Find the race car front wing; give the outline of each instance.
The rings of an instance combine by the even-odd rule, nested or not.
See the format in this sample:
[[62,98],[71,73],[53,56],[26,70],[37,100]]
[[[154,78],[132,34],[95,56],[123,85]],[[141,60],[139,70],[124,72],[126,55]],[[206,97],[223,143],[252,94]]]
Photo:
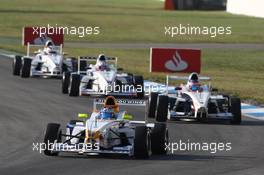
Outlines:
[[89,89],[87,89],[79,91],[81,92],[80,94],[81,96],[94,95],[98,95],[102,96],[104,95],[119,96],[131,96],[136,97],[137,95],[137,93],[135,92],[100,92]]
[[65,152],[83,154],[122,154],[130,156],[133,156],[133,147],[132,145],[124,146],[117,146],[113,147],[110,149],[102,149],[99,147],[95,148],[90,146],[89,144],[88,146],[85,144],[76,144],[58,143],[54,143],[50,148],[52,152]]

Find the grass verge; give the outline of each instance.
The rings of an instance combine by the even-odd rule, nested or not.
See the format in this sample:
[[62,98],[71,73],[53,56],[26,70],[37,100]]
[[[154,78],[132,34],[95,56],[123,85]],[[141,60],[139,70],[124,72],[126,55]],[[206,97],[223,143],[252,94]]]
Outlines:
[[[0,8],[0,42],[4,43],[7,42],[17,44],[17,41],[21,39],[21,31],[23,26],[47,26],[47,24],[53,25],[74,27],[85,26],[100,26],[101,35],[88,36],[81,38],[76,35],[66,35],[66,41],[112,42],[126,42],[130,43],[137,42],[150,42],[167,43],[182,42],[186,43],[201,42],[242,43],[240,42],[255,43],[263,43],[264,39],[264,33],[259,29],[264,28],[263,19],[234,15],[219,11],[167,11],[163,10],[163,2],[156,0],[131,0],[127,1],[121,0],[74,0],[47,0],[43,1],[29,0],[2,0]],[[207,35],[186,35],[173,38],[164,35],[164,26],[178,26],[179,24],[195,26],[225,26],[232,26],[232,35],[220,35],[214,38]]]

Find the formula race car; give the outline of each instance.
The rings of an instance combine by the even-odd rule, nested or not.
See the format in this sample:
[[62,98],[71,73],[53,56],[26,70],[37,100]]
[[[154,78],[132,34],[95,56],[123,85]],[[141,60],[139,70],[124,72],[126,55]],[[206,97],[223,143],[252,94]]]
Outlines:
[[63,58],[62,47],[63,46],[55,46],[51,40],[48,40],[45,45],[44,49],[36,51],[34,56],[30,56],[30,44],[28,44],[27,54],[28,55],[23,57],[19,56],[15,56],[14,60],[13,61],[13,75],[17,76],[21,75],[21,77],[26,78],[32,76],[32,77],[36,76],[49,77],[62,77],[62,73],[67,71],[68,72],[76,71],[77,67],[77,60],[73,58],[69,58],[65,59]]
[[[121,96],[143,98],[144,96],[144,81],[142,76],[138,76],[131,74],[122,72],[122,69],[117,69],[117,57],[107,57],[101,54],[97,57],[80,57],[78,60],[78,72],[66,72],[63,74],[62,85],[62,93],[67,94],[71,96],[106,95]],[[96,61],[96,64],[92,64],[88,65],[88,62],[93,62]],[[111,64],[111,62],[115,62],[115,64]]]
[[[189,77],[167,76],[167,81],[166,85],[168,90],[170,79],[177,80],[187,80],[187,84],[178,86],[172,91],[167,90],[166,93],[161,94],[157,93],[151,93],[149,117],[154,118],[152,117],[158,118],[162,121],[166,121],[168,119],[195,119],[201,121],[215,119],[229,120],[231,124],[241,124],[241,102],[239,98],[221,94],[216,91],[218,90],[210,88],[210,85],[201,85],[199,80],[210,80],[210,77],[199,77],[197,73],[192,73]],[[161,111],[164,113],[160,116]],[[167,115],[167,118],[163,117]]]
[[[147,113],[147,100],[125,100],[120,99],[117,101],[113,96],[109,96],[105,99],[94,99],[94,111],[89,118],[86,114],[79,114],[79,118],[84,118],[84,120],[73,120],[68,123],[66,127],[66,132],[64,135],[60,128],[60,124],[50,123],[47,126],[44,142],[46,146],[45,149],[44,154],[50,156],[56,156],[61,152],[68,152],[82,154],[122,154],[135,157],[136,158],[147,158],[152,154],[166,154],[165,144],[168,144],[168,130],[165,123],[148,123],[147,120],[143,121],[132,121],[132,116],[127,114],[126,111],[120,111],[119,105],[140,106],[144,106]],[[100,111],[96,109],[96,105],[104,105]]]

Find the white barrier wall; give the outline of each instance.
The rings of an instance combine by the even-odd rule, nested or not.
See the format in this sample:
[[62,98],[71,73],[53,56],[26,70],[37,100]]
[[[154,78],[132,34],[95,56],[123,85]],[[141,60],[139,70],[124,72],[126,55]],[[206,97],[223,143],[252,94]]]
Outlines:
[[263,17],[264,19],[264,0],[227,0],[227,12],[233,13],[234,14],[238,14],[251,16],[258,17]]

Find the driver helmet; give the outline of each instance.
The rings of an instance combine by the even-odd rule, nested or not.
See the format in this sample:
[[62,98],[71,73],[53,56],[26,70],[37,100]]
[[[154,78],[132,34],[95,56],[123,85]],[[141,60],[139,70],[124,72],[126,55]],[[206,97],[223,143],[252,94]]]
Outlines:
[[96,65],[98,68],[98,69],[102,71],[106,69],[107,67],[106,58],[104,54],[100,54],[97,59]]
[[116,100],[113,96],[109,96],[105,99],[104,108],[113,109],[114,112],[117,113],[119,112],[119,106],[116,101]]
[[201,86],[199,82],[199,78],[197,73],[192,73],[189,77],[187,85],[190,90],[192,91],[196,91],[200,90],[200,86]]
[[54,45],[52,41],[51,40],[47,40],[49,41],[46,41],[44,51],[48,53],[49,53],[54,50]]

